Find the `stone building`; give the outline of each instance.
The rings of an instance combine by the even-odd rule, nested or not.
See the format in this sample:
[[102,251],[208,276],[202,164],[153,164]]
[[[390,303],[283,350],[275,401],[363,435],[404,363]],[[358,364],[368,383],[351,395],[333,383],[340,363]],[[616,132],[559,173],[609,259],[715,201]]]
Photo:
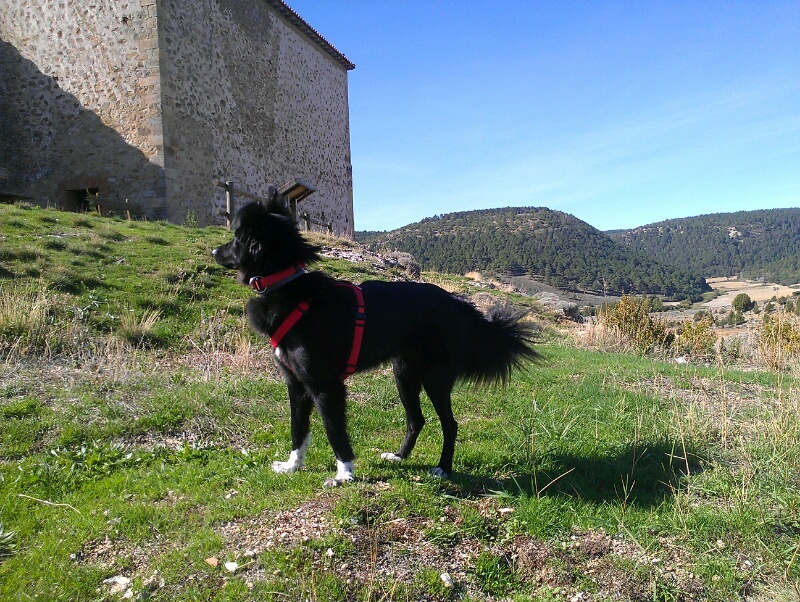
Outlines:
[[302,202],[300,209],[318,221],[331,223],[335,234],[353,236],[352,175],[349,132],[348,73],[355,66],[281,0],[13,0],[0,10],[0,191],[71,209],[95,192],[112,207],[128,198],[131,207],[150,217],[182,223],[189,218],[202,225],[219,223],[226,193],[213,184],[214,178],[233,181],[237,188],[262,196],[270,184],[280,185],[294,178],[310,183],[317,192]]

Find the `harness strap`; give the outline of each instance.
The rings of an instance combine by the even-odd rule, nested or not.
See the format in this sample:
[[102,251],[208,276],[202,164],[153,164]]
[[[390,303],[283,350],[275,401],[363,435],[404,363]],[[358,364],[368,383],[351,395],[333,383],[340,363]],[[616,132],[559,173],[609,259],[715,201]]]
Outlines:
[[363,333],[366,322],[365,304],[362,289],[358,286],[351,283],[339,283],[338,285],[352,288],[356,298],[357,308],[351,352],[344,372],[340,377],[342,381],[346,380],[349,376],[355,372],[363,339]]
[[299,262],[279,272],[266,276],[257,277],[252,277],[249,281],[250,286],[256,293],[263,294],[280,287],[297,278],[305,273],[304,264]]
[[[357,306],[352,346],[345,370],[340,376],[342,381],[346,380],[349,376],[355,372],[363,339],[363,333],[366,322],[365,304],[362,289],[356,285],[349,283],[343,282],[336,285],[352,288],[356,298]],[[290,313],[278,327],[274,334],[270,338],[272,347],[276,349],[285,336],[301,318],[310,307],[310,301],[301,301]]]
[[284,320],[279,326],[275,332],[271,337],[271,344],[273,348],[277,348],[283,338],[300,319],[309,308],[311,304],[307,301],[301,301]]

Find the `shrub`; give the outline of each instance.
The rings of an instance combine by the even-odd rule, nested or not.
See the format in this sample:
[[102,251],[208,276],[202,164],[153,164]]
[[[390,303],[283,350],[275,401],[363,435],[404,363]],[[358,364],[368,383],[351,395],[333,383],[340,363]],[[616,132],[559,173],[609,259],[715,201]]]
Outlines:
[[742,339],[736,336],[732,336],[727,339],[723,338],[720,339],[719,348],[719,355],[722,360],[729,363],[734,363],[745,357],[743,350],[743,344]]
[[652,296],[648,298],[650,305],[650,312],[662,312],[666,310],[666,309],[661,298]]
[[602,306],[598,311],[598,321],[603,325],[618,332],[622,339],[632,348],[642,353],[646,353],[658,348],[669,348],[674,339],[674,335],[669,332],[664,321],[650,316],[650,305],[647,299],[638,298],[633,295],[624,295],[618,303]]
[[766,315],[758,335],[758,348],[762,358],[767,366],[774,370],[781,370],[792,364],[800,355],[800,322],[796,317],[784,312],[777,312],[770,315]]
[[683,324],[677,342],[678,348],[684,353],[696,356],[710,356],[714,350],[717,338],[713,331],[714,320],[710,314],[706,313],[698,320],[688,321]]
[[734,309],[741,313],[752,310],[755,306],[755,302],[745,293],[739,293],[734,299],[732,303]]
[[728,325],[733,326],[744,324],[745,320],[742,314],[742,312],[738,311],[731,310],[725,318],[725,319],[720,322],[721,325],[726,326]]

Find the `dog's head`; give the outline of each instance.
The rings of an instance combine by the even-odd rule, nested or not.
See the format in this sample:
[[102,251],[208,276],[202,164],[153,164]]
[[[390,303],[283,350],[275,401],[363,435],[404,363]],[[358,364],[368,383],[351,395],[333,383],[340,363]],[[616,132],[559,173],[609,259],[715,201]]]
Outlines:
[[298,262],[308,264],[319,260],[319,247],[309,244],[299,232],[295,221],[284,199],[280,197],[275,189],[271,188],[267,204],[254,202],[243,205],[235,214],[230,227],[235,230],[233,240],[212,250],[212,254],[216,262],[224,267],[238,270],[238,280],[247,286],[251,277],[264,276],[275,273]]

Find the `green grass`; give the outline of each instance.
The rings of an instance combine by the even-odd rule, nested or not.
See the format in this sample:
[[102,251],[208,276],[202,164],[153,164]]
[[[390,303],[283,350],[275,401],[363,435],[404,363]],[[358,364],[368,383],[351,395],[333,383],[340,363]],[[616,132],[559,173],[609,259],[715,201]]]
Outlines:
[[[423,406],[428,423],[411,458],[399,465],[380,462],[379,453],[399,447],[405,424],[390,370],[358,375],[350,379],[349,425],[357,455],[356,482],[328,491],[321,486],[336,466],[317,416],[306,468],[291,476],[273,474],[270,463],[289,454],[289,401],[265,346],[248,332],[242,306],[249,293],[210,261],[209,249],[228,238],[225,230],[184,228],[158,223],[128,222],[0,205],[0,291],[11,303],[0,319],[0,599],[116,600],[129,589],[138,600],[572,600],[677,600],[796,600],[800,578],[800,386],[791,374],[672,364],[641,357],[579,350],[557,337],[541,347],[546,361],[517,374],[506,389],[458,387],[453,405],[460,427],[452,480],[442,482],[426,474],[438,458],[442,437],[430,403]],[[321,268],[357,281],[371,276],[364,267],[338,260],[323,262]],[[13,307],[35,308],[39,299],[49,308],[27,322]],[[449,289],[469,291],[469,283],[448,278]],[[118,593],[113,590],[115,577],[131,579]]]

